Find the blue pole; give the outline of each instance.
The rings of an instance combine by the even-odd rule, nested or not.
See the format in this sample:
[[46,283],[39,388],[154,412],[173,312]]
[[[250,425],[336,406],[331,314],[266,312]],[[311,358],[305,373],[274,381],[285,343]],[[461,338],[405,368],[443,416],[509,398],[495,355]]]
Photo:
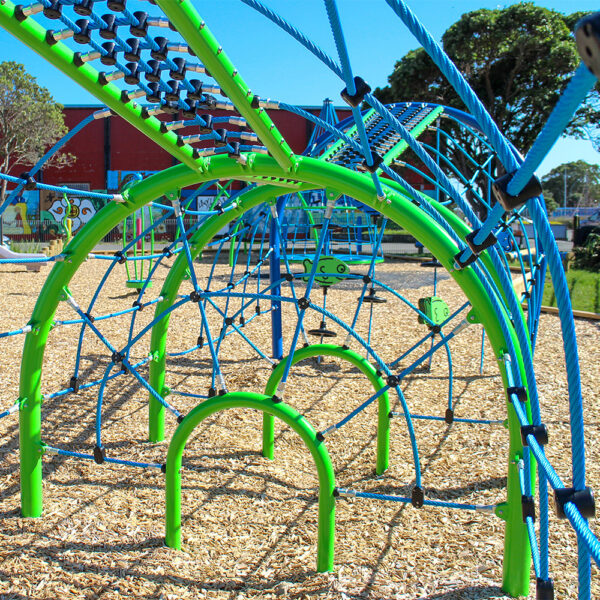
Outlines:
[[[282,317],[281,304],[281,287],[279,283],[281,280],[281,268],[280,249],[281,239],[279,227],[277,227],[277,222],[284,209],[284,200],[281,196],[276,203],[276,214],[271,217],[270,224],[270,247],[272,251],[270,255],[270,282],[272,286],[271,293],[273,297],[271,301],[272,341],[272,354],[274,359],[281,360],[283,355]],[[285,239],[282,243],[286,243]]]

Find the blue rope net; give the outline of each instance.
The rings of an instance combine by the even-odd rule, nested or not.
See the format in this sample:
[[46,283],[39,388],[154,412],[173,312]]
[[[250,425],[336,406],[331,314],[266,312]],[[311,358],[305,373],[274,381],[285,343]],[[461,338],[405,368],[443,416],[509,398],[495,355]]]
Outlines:
[[[131,376],[178,419],[183,415],[166,398],[170,394],[201,399],[229,391],[225,367],[227,338],[234,339],[270,366],[283,358],[280,351],[260,347],[250,333],[252,321],[281,332],[280,305],[289,305],[296,320],[291,338],[281,342],[288,358],[275,397],[283,398],[295,350],[312,339],[340,335],[358,345],[387,381],[384,391],[396,390],[400,410],[392,413],[405,419],[413,459],[415,488],[422,488],[422,469],[413,420],[441,420],[439,416],[413,414],[402,388],[404,380],[442,348],[446,353],[449,377],[447,421],[481,426],[502,423],[499,419],[453,418],[451,340],[470,324],[459,308],[439,323],[378,277],[376,266],[382,261],[387,220],[349,196],[330,199],[323,190],[278,190],[271,202],[247,212],[206,245],[213,254],[209,276],[200,279],[191,240],[213,217],[233,211],[257,186],[240,183],[230,190],[213,181],[217,196],[211,207],[192,209],[192,198],[208,188],[194,189],[188,202],[180,196],[152,203],[160,216],[112,255],[90,254],[91,259],[110,262],[85,309],[67,289],[64,298],[74,311],[74,318],[55,321],[53,325],[80,327],[70,386],[44,395],[48,400],[93,387],[98,387],[95,425],[96,447],[102,449],[104,393],[110,380]],[[242,0],[298,41],[340,78],[352,116],[340,123],[330,100],[325,102],[319,117],[289,103],[257,100],[257,109],[278,108],[299,115],[314,127],[305,155],[360,172],[371,178],[379,201],[385,201],[386,191],[393,185],[433,220],[456,245],[455,270],[471,266],[494,307],[507,346],[504,361],[513,404],[521,426],[542,426],[542,411],[537,390],[534,354],[546,268],[555,288],[563,336],[569,391],[573,490],[586,491],[583,413],[576,339],[568,291],[558,251],[550,230],[543,200],[537,193],[509,208],[494,196],[491,165],[498,160],[510,176],[504,188],[506,203],[520,194],[596,79],[582,64],[529,154],[524,160],[504,137],[458,70],[403,0],[385,0],[457,90],[469,113],[431,103],[402,102],[385,106],[370,93],[370,87],[355,74],[335,0],[324,1],[338,59],[334,59],[298,29],[257,0]],[[155,5],[148,12],[113,11],[104,2],[42,1],[19,9],[23,18],[34,18],[46,27],[51,44],[60,40],[77,50],[76,61],[103,65],[102,79],[120,86],[124,104],[142,99],[146,116],[162,114],[161,132],[175,132],[178,146],[192,146],[195,158],[225,153],[243,162],[250,153],[267,154],[267,149],[217,83]],[[146,371],[155,356],[139,357],[135,351],[156,324],[193,303],[197,306],[198,340],[192,347],[170,349],[167,358],[173,362],[205,350],[209,366],[207,395],[151,387]],[[538,468],[539,535],[530,516],[525,519],[537,578],[548,582],[548,483],[557,492],[566,488],[534,435],[527,435],[527,448],[519,467],[520,487],[525,498],[536,494],[531,485],[533,469]],[[407,305],[430,331],[399,356],[389,359],[377,349],[373,326],[375,305],[388,297]],[[86,192],[44,184],[35,178],[45,163],[92,120],[113,117],[103,108],[81,122],[22,177],[0,174],[11,187],[0,214],[26,189],[39,189],[119,203],[124,199],[119,193]],[[149,261],[132,306],[101,315],[93,313],[110,275],[127,261]],[[169,307],[142,326],[136,320],[143,309],[161,303],[165,298],[152,296],[151,285],[160,269],[179,257],[187,263],[187,288]],[[600,565],[600,544],[574,502],[566,501],[563,511],[578,535],[580,598],[590,598],[590,557]],[[96,336],[111,357],[101,378],[84,382],[82,363],[85,336]],[[360,289],[352,322],[343,321],[335,312],[335,302],[328,295],[327,276]],[[176,223],[176,235],[154,255],[137,256],[132,250],[141,239],[160,230],[168,219]],[[117,345],[101,332],[103,320],[129,317],[127,343]],[[357,401],[355,410],[321,432],[324,437],[342,427],[382,395],[383,390]],[[407,496],[340,489],[341,495],[415,503]],[[492,511],[495,507],[425,498],[426,506]],[[466,134],[487,150],[488,158],[480,165],[461,145]],[[65,253],[52,257],[0,258],[1,265],[63,261]],[[464,153],[468,171],[462,171],[448,160],[444,147],[450,145]],[[524,289],[520,298],[515,295],[509,260],[516,259]],[[458,208],[471,235],[464,240],[447,208]],[[92,460],[93,454],[45,446],[45,452]],[[146,468],[161,464],[106,457],[106,462]],[[410,183],[414,173],[433,187],[427,195]],[[522,245],[515,236],[531,223],[535,234]],[[1,334],[2,339],[32,332],[30,324]],[[227,257],[230,269],[224,280],[216,266]],[[334,258],[347,267],[335,272],[324,271]],[[526,387],[532,416],[516,391]],[[18,413],[18,402],[0,414],[0,419]],[[524,373],[512,368],[518,354],[523,355]],[[519,319],[523,299],[529,300],[527,318]],[[312,315],[321,321],[316,329],[307,324]],[[407,364],[405,359],[419,348],[423,352]],[[351,269],[360,262],[367,270],[358,274]],[[211,114],[215,109],[231,111],[229,116]],[[478,190],[473,187],[479,177],[487,183]],[[492,244],[482,245],[493,234]]]

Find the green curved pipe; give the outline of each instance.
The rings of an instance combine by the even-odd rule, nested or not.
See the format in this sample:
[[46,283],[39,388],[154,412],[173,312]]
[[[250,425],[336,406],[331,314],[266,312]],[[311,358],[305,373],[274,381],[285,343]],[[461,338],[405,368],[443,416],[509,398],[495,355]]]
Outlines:
[[165,511],[166,525],[165,542],[168,547],[181,549],[181,477],[182,455],[188,439],[193,431],[204,419],[217,412],[233,408],[251,408],[280,419],[299,435],[312,455],[317,471],[319,482],[318,532],[317,553],[317,572],[333,571],[335,518],[335,476],[325,444],[317,439],[315,431],[305,418],[292,408],[284,403],[274,403],[270,397],[248,392],[235,392],[209,399],[196,406],[181,422],[175,432],[169,446],[166,465],[166,506]]
[[[249,154],[245,166],[226,156],[217,156],[205,161],[203,172],[194,171],[184,165],[178,165],[141,181],[125,193],[125,203],[107,205],[83,228],[66,249],[66,260],[55,264],[40,294],[31,318],[32,331],[26,335],[22,364],[20,392],[22,407],[20,414],[21,447],[22,509],[24,516],[40,516],[42,508],[40,409],[42,398],[40,389],[43,357],[48,335],[63,286],[67,285],[75,272],[87,255],[108,231],[137,208],[170,191],[212,179],[239,179],[249,181],[263,181],[267,176],[273,184],[280,180],[285,186],[298,182],[296,189],[333,188],[370,206],[404,228],[425,245],[457,282],[472,305],[474,320],[482,323],[497,358],[502,357],[507,349],[498,318],[502,319],[518,353],[518,342],[507,314],[497,316],[482,284],[471,267],[455,272],[452,259],[458,250],[451,238],[424,212],[403,195],[386,186],[386,201],[379,201],[370,178],[340,166],[305,157],[293,157],[293,167],[284,170],[270,156]],[[509,428],[508,502],[505,514],[506,521],[505,566],[505,588],[511,595],[528,594],[530,550],[525,526],[522,521],[520,488],[515,458],[523,453],[518,420],[510,402],[506,396]],[[236,209],[209,219],[205,228],[211,228],[213,234],[250,207],[243,199]],[[182,266],[178,279],[183,277],[185,258],[180,255],[174,263]],[[173,295],[159,305],[162,311],[173,302]],[[519,354],[516,360],[525,381],[522,358]],[[175,293],[176,281],[171,277],[169,293]],[[193,237],[199,240],[204,228]],[[508,385],[501,368],[504,387]]]
[[[376,369],[364,357],[346,347],[329,344],[317,344],[301,348],[294,352],[292,360],[292,366],[303,360],[314,357],[323,356],[337,357],[352,364],[365,374],[376,392],[385,387],[386,383],[377,373]],[[377,475],[382,474],[389,466],[390,405],[388,392],[384,392],[378,399],[377,451],[376,470]],[[263,456],[272,460],[274,456],[274,420],[272,416],[265,413],[263,417]],[[287,357],[284,357],[273,371],[266,385],[265,395],[272,397],[275,393],[285,369]]]

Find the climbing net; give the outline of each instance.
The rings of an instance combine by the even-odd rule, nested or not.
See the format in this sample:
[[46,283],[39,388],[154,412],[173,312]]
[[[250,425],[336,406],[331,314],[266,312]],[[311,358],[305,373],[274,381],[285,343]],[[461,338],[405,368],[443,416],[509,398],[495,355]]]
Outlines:
[[[96,96],[106,107],[75,127],[69,138],[94,119],[119,115],[173,155],[181,164],[135,183],[117,194],[99,194],[110,203],[55,257],[22,260],[56,262],[28,324],[2,337],[26,333],[19,400],[0,417],[19,412],[21,429],[30,433],[21,444],[22,510],[27,517],[42,514],[41,460],[46,453],[162,470],[167,478],[167,544],[179,548],[181,524],[179,473],[185,441],[208,414],[237,405],[264,412],[263,454],[273,456],[273,417],[280,418],[301,435],[317,465],[320,484],[318,570],[333,568],[333,514],[336,498],[347,496],[501,513],[506,523],[504,590],[513,595],[528,594],[531,555],[540,599],[554,597],[548,557],[549,512],[548,485],[552,488],[559,517],[568,519],[578,534],[580,598],[590,598],[590,557],[600,565],[600,546],[585,520],[595,514],[593,496],[585,481],[583,414],[576,340],[568,292],[558,250],[549,228],[539,183],[533,174],[595,81],[600,69],[599,16],[588,17],[575,30],[583,61],[530,152],[524,159],[501,134],[465,80],[402,0],[385,0],[457,90],[469,113],[427,103],[380,104],[363,78],[354,74],[335,0],[324,0],[338,55],[338,61],[258,0],[242,0],[290,35],[340,77],[345,87],[341,93],[353,116],[338,124],[327,104],[319,117],[291,104],[261,98],[250,90],[190,1],[156,0],[136,11],[124,0],[44,0],[25,6],[6,1],[0,5],[0,25]],[[450,341],[473,323],[482,324],[498,362],[504,385],[510,438],[507,499],[503,507],[462,504],[427,498],[413,421],[418,418],[491,425],[499,420],[457,418],[454,414]],[[377,473],[388,468],[390,418],[403,418],[414,462],[414,486],[407,497],[337,487],[325,445],[329,437],[374,402],[378,403]],[[544,454],[548,435],[542,418],[533,359],[544,281],[548,269],[556,292],[566,357],[572,439],[572,485],[565,484]],[[294,364],[310,356],[334,355],[359,367],[375,389],[343,418],[317,432],[293,408],[285,388]],[[163,439],[165,411],[179,422],[165,462],[138,462],[108,455],[103,442],[103,405],[108,381],[131,375],[149,395],[149,439]],[[416,305],[377,276],[387,222],[396,222],[417,238],[434,255],[433,269],[446,268],[466,295],[467,303],[451,312],[435,292]],[[39,408],[42,401],[97,387],[96,443],[89,453],[63,449],[44,443]],[[404,380],[443,348],[450,376],[445,415],[413,415],[403,391]],[[428,330],[418,342],[393,359],[381,355],[372,324],[377,306],[392,298],[408,306]],[[64,325],[80,327],[73,372],[67,389],[43,393],[38,375],[51,329]],[[222,364],[227,337],[248,348],[274,370],[263,393],[245,393],[230,389]],[[138,294],[132,306],[103,315],[94,311],[106,280],[118,264],[146,262],[145,274],[134,277]],[[165,380],[167,363],[205,348],[211,360],[206,393],[172,389]],[[316,132],[304,154],[294,154],[267,114],[270,107],[289,111],[314,124]],[[163,215],[138,228],[111,257],[94,253],[94,246],[112,228],[149,204]],[[108,260],[108,268],[87,305],[82,307],[68,284],[85,259]],[[449,163],[443,148],[460,145],[451,128],[466,130],[490,151],[482,165],[468,155],[468,173]],[[166,352],[170,319],[191,307],[198,321],[196,345]],[[81,374],[82,343],[89,334],[99,340],[110,359],[101,378],[87,382]],[[330,288],[349,282],[358,283],[358,302],[349,320],[340,319],[328,298]],[[229,179],[238,182],[233,189],[222,190],[210,210],[194,210],[180,192],[187,187],[199,192]],[[134,252],[169,217],[177,222],[176,237],[159,251]],[[36,182],[35,173],[64,140],[23,177],[0,176],[20,189],[48,189],[69,195],[76,191]],[[129,316],[126,340],[117,342],[102,333],[102,320]],[[528,218],[534,225],[533,245],[519,253],[512,226]],[[260,347],[247,332],[256,320],[270,320],[272,348]],[[197,276],[197,257],[210,247],[214,252],[213,268],[207,278]],[[407,179],[414,170],[434,186],[435,198],[419,192]],[[198,399],[198,405],[185,416],[172,399],[179,394]],[[515,292],[508,259],[517,260],[523,281],[522,292]],[[164,264],[170,267],[159,294],[150,285]],[[74,318],[58,320],[54,317],[60,301],[71,308]],[[226,278],[215,275],[220,257],[230,264]],[[152,318],[140,325],[138,316],[146,307],[155,310]],[[498,160],[507,174],[494,180],[493,163]],[[474,190],[477,179],[485,180],[486,195]],[[417,162],[403,162],[402,152],[410,150]],[[406,357],[429,346],[406,366]],[[341,345],[323,343],[337,335]],[[533,525],[538,505],[539,531]],[[307,199],[320,198],[312,208]],[[520,305],[527,299],[527,316]],[[183,217],[197,218],[192,226]]]

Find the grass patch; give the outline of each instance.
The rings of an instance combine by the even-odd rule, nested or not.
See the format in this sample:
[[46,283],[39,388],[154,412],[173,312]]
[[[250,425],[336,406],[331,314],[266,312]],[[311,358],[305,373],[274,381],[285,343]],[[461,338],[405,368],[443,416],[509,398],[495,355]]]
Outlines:
[[[566,274],[568,287],[570,292],[571,300],[574,310],[587,311],[589,312],[600,313],[600,272],[594,272],[575,269],[570,269]],[[543,305],[548,306],[557,306],[556,299],[553,287],[549,277],[547,277],[543,300]]]

